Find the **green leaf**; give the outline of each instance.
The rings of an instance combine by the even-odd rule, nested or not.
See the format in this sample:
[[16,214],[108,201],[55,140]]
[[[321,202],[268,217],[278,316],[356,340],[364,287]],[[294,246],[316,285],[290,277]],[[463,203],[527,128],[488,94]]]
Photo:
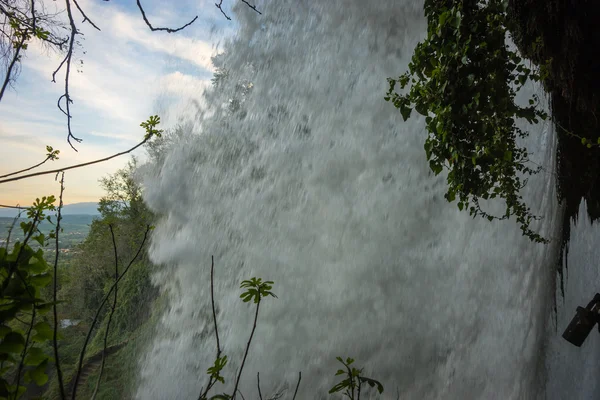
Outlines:
[[407,121],[409,118],[411,114],[412,109],[404,104],[401,104],[400,107],[400,111],[404,121]]
[[372,387],[377,386],[377,389],[380,394],[383,393],[384,389],[382,384],[378,381],[370,378],[360,377],[359,376],[360,381],[368,384]]
[[32,337],[34,341],[38,341],[40,342],[53,339],[53,329],[49,324],[48,322],[43,321],[38,323],[34,326],[36,333],[36,335]]
[[38,386],[42,386],[45,385],[48,380],[48,376],[45,372],[48,363],[48,359],[47,359],[42,362],[34,369],[30,371],[29,370],[30,374],[31,377]]
[[52,276],[48,273],[44,273],[42,274],[34,275],[29,278],[29,282],[33,285],[39,288],[42,288],[47,286],[53,280]]
[[0,353],[20,353],[23,349],[25,344],[25,340],[23,336],[19,333],[12,331],[5,336],[0,344]]
[[424,116],[428,116],[428,112],[427,107],[423,104],[417,104],[415,108],[416,111],[420,114]]
[[34,365],[38,365],[49,358],[43,351],[43,350],[37,347],[32,347],[27,351],[27,355],[25,359],[25,365],[30,366]]

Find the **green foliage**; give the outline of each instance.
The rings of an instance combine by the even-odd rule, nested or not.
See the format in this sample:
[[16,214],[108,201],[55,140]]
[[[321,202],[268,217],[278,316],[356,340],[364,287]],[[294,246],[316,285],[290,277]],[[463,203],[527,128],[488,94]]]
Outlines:
[[20,223],[24,237],[23,241],[16,241],[12,248],[0,248],[0,359],[1,363],[0,386],[0,398],[18,397],[25,393],[25,386],[21,386],[21,380],[43,386],[47,381],[46,368],[52,358],[44,352],[45,345],[53,339],[53,331],[45,316],[54,303],[42,299],[41,291],[52,281],[51,269],[44,257],[43,249],[34,250],[30,245],[33,240],[44,246],[46,236],[39,229],[39,223],[45,219],[51,221],[50,216],[46,216],[46,212],[55,210],[53,196],[37,199],[27,211],[28,220]]
[[220,374],[220,373],[223,369],[227,363],[227,356],[222,356],[224,357],[218,357],[216,358],[213,366],[209,368],[208,367],[207,373],[210,377],[212,380],[220,382],[224,385],[225,381],[224,379]]
[[160,122],[160,117],[156,115],[148,117],[150,118],[146,121],[141,123],[140,126],[146,130],[146,134],[144,138],[146,140],[148,140],[154,136],[161,137],[163,130],[156,129],[156,128]]
[[248,288],[248,290],[240,295],[244,302],[250,302],[252,299],[256,305],[259,303],[261,299],[267,296],[278,297],[270,291],[274,282],[270,281],[262,282],[261,278],[253,278],[249,280],[244,280],[241,284],[240,288]]
[[[409,118],[413,109],[425,117],[428,134],[424,147],[431,170],[437,175],[447,168],[448,190],[444,197],[451,202],[458,199],[458,209],[468,209],[471,216],[481,216],[491,220],[515,217],[524,235],[536,242],[548,242],[530,228],[530,224],[540,217],[534,216],[523,200],[520,191],[527,181],[523,176],[534,174],[540,170],[527,167],[528,157],[527,149],[517,146],[517,140],[529,134],[516,126],[516,119],[526,119],[530,124],[546,119],[547,114],[536,107],[538,99],[534,94],[525,108],[514,102],[516,93],[528,80],[539,81],[539,74],[523,65],[521,57],[509,48],[505,42],[511,24],[506,16],[506,2],[502,0],[465,0],[456,2],[447,0],[426,0],[424,8],[428,23],[427,39],[417,45],[407,72],[396,79],[389,79],[389,90],[385,99],[392,102],[400,111],[404,120]],[[486,199],[503,198],[506,205],[504,214],[500,216],[491,215],[480,207],[480,199]],[[403,94],[396,93],[396,85],[405,90],[410,84],[410,89]]]
[[355,360],[351,358],[347,358],[345,361],[340,357],[336,357],[337,360],[344,365],[345,369],[341,369],[336,372],[335,376],[346,375],[346,378],[334,386],[329,390],[329,394],[332,394],[342,392],[351,400],[360,399],[361,388],[363,384],[368,384],[371,388],[376,386],[379,394],[383,393],[384,389],[382,384],[378,381],[374,379],[361,376],[363,369],[358,369],[351,366]]
[[47,155],[46,153],[47,159],[54,161],[59,159],[58,155],[60,154],[60,150],[54,150],[52,146],[47,145],[46,147]]

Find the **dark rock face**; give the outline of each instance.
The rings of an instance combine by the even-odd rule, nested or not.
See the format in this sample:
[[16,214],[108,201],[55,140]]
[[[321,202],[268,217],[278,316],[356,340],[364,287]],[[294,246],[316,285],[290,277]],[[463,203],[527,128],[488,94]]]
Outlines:
[[588,208],[588,216],[593,221],[600,218],[600,146],[595,146],[589,149],[582,144],[581,137],[597,144],[600,133],[600,57],[597,53],[600,48],[600,2],[589,0],[509,0],[508,13],[514,25],[511,29],[515,42],[523,55],[539,66],[548,64],[548,76],[543,82],[548,93],[558,138],[557,159],[558,192],[565,209],[563,225],[563,248],[567,249],[570,232],[570,220],[577,217],[580,201],[585,198]]

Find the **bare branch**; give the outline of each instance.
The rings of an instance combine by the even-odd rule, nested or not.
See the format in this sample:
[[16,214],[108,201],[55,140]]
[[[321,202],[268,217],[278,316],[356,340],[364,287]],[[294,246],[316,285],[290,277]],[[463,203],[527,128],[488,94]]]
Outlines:
[[232,400],[236,400],[235,399],[238,389],[239,383],[245,363],[248,354],[252,339],[256,329],[261,299],[260,295],[259,295],[254,319],[253,326],[249,339],[247,343],[243,359],[239,370],[234,389]]
[[0,208],[7,208],[23,210],[27,209],[27,207],[16,206],[6,205],[1,205],[0,203]]
[[214,298],[214,256],[211,256],[211,297],[212,309],[214,324],[215,333],[217,344],[217,352],[218,350],[217,358],[220,356],[221,352],[220,342],[219,338],[217,321],[216,314]]
[[2,99],[4,94],[13,74],[14,69],[20,57],[20,53],[25,43],[27,35],[23,32],[20,40],[16,47],[14,54],[7,70],[5,78],[1,89],[0,90],[0,102]]
[[256,12],[260,15],[262,15],[262,13],[257,9],[255,5],[252,5],[245,0],[240,0],[250,8]]
[[294,400],[296,399],[296,395],[297,395],[301,380],[301,371],[299,372],[299,376],[298,380],[292,400]]
[[8,232],[5,246],[5,250],[8,251],[8,249],[11,237],[12,232],[14,228],[24,209],[24,208],[17,206],[4,206],[0,205],[0,207],[15,208],[20,210],[13,220],[8,230]]
[[47,158],[41,162],[31,167],[18,171],[10,173],[4,175],[0,175],[0,178],[4,178],[10,176],[19,174],[36,168],[42,165],[52,158],[51,156],[47,156]]
[[118,264],[118,258],[117,247],[114,233],[113,229],[112,224],[109,224],[114,253],[115,263],[115,278],[114,295],[114,299],[111,311],[109,317],[104,337],[104,341],[102,353],[102,359],[99,374],[97,380],[95,389],[92,396],[92,400],[95,400],[99,389],[104,368],[105,365],[108,336],[112,319],[116,308],[118,296],[117,288],[118,290],[117,282],[119,277]]
[[144,137],[144,140],[136,145],[130,149],[119,153],[114,154],[114,155],[93,161],[88,162],[57,169],[28,174],[26,175],[0,180],[0,184],[15,181],[32,177],[50,174],[55,174],[59,172],[65,171],[90,165],[106,161],[131,152],[138,148],[147,142],[152,136]]
[[259,372],[257,372],[257,383],[259,398],[261,400],[263,400],[260,386],[260,379]]
[[171,28],[156,27],[152,26],[145,13],[145,11],[142,5],[141,4],[140,0],[136,0],[139,9],[146,24],[150,29],[152,31],[165,31],[169,33],[174,33],[180,31],[194,23],[197,20],[198,16],[195,16],[191,21],[184,25],[180,27],[175,29]]
[[227,20],[231,20],[231,18],[226,14],[222,8],[222,6],[223,0],[219,0],[221,1],[217,4],[216,2],[215,5],[221,12],[225,17]]
[[57,221],[55,235],[55,251],[56,249],[54,264],[53,291],[53,314],[54,318],[53,335],[53,345],[55,365],[57,373],[57,377],[59,385],[60,397],[62,400],[66,399],[66,397],[63,379],[62,371],[60,366],[58,348],[58,326],[57,303],[58,266],[59,252],[59,235],[60,229],[61,213],[63,206],[64,180],[64,172],[62,172],[60,183],[60,187],[59,204],[57,214]]
[[95,28],[99,31],[101,31],[101,29],[87,16],[79,5],[77,1],[78,0],[73,0],[73,2],[81,14],[84,18],[82,22],[83,23],[88,22]]
[[115,281],[104,297],[98,308],[90,326],[80,354],[77,372],[73,384],[72,400],[76,400],[76,394],[77,388],[81,375],[85,353],[88,344],[93,330],[102,309],[119,282],[126,274],[135,260],[136,260],[143,248],[147,239],[147,237],[151,228],[148,224],[143,239],[137,252],[119,277]]
[[[211,284],[211,298],[213,318],[214,323],[215,333],[217,344],[217,352],[216,359],[219,359],[221,354],[221,350],[219,337],[214,298],[214,254],[211,258],[211,278],[210,276]],[[216,382],[211,375],[205,391],[201,387],[200,393],[199,400],[204,400],[210,390]]]
[[27,353],[28,347],[31,337],[31,333],[33,329],[35,321],[36,315],[35,302],[32,305],[32,315],[30,324],[28,328],[23,350],[21,355],[21,359],[18,366],[15,381],[15,399],[18,391],[22,371],[25,364],[25,358]]

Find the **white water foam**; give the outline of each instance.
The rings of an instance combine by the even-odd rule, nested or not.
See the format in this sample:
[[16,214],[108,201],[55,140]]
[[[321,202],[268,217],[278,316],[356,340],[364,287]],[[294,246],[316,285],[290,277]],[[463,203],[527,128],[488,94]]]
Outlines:
[[[293,389],[299,370],[303,373],[298,399],[330,398],[326,391],[338,381],[336,356],[349,356],[386,387],[383,398],[420,399],[533,399],[543,395],[541,351],[553,264],[553,247],[533,244],[522,236],[514,221],[495,223],[472,218],[444,200],[445,177],[431,174],[422,149],[426,134],[420,117],[403,122],[397,110],[384,100],[388,78],[405,71],[413,49],[426,30],[420,2],[389,0],[312,2],[300,0],[278,0],[261,4],[263,17],[241,5],[236,9],[241,29],[218,62],[229,70],[229,79],[205,95],[207,107],[202,114],[188,118],[194,121],[145,180],[145,199],[152,208],[165,216],[157,226],[152,242],[151,258],[164,266],[155,281],[167,292],[170,303],[149,353],[143,358],[138,399],[196,399],[216,352],[210,308],[210,256],[214,255],[221,341],[229,360],[226,387],[218,386],[218,391],[230,390],[252,326],[253,308],[239,299],[239,281],[255,276],[274,281],[278,299],[266,298],[240,386],[246,398],[256,398],[256,373],[260,372],[264,397],[286,384]],[[542,173],[530,179],[525,195],[532,208],[546,216],[539,226],[543,235],[554,236],[557,212],[552,174]],[[528,143],[533,160],[553,171],[554,133],[533,126]],[[228,112],[227,101],[246,91],[236,113]]]

